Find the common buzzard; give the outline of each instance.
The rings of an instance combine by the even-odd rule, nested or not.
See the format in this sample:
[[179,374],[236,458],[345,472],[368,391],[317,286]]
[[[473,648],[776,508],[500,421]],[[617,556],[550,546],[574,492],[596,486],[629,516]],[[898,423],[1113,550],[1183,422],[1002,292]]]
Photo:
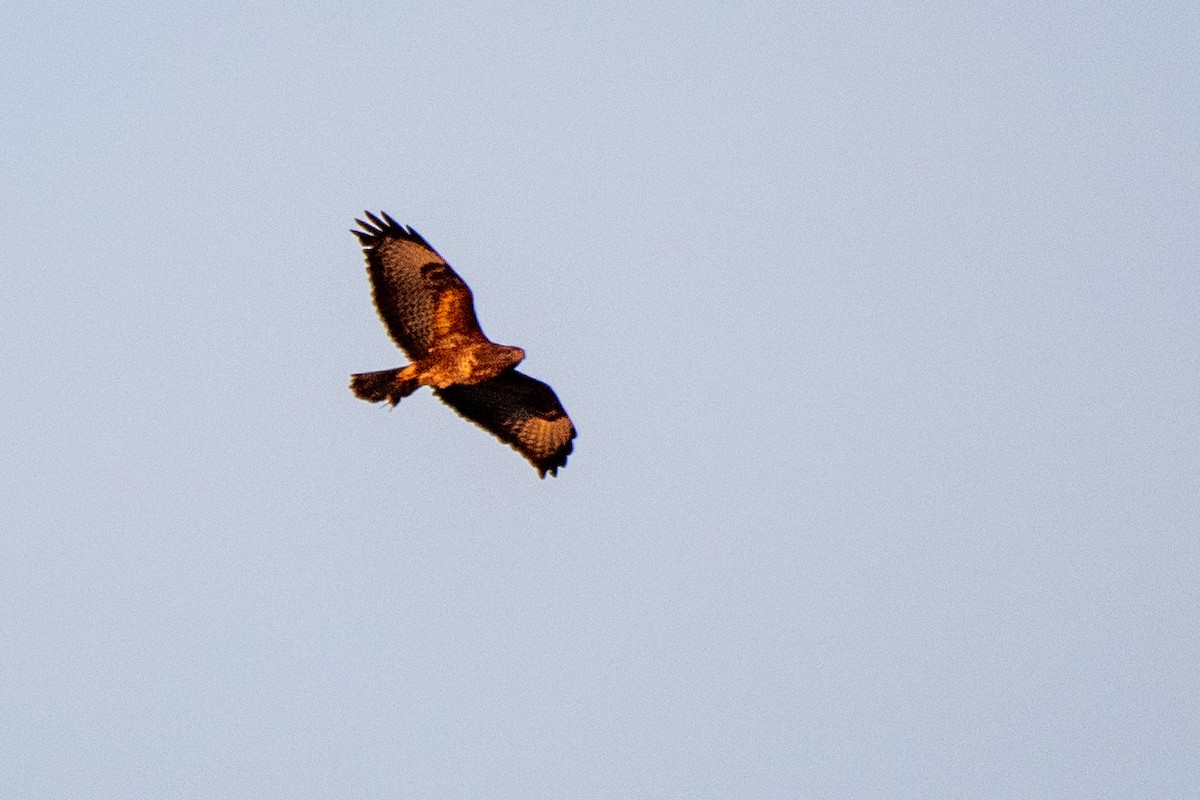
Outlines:
[[391,337],[413,362],[404,367],[352,375],[349,387],[357,397],[372,402],[386,401],[394,405],[421,386],[430,386],[438,397],[466,419],[472,421],[518,451],[533,464],[542,478],[565,465],[577,432],[551,387],[514,369],[526,356],[522,348],[495,344],[484,335],[475,315],[471,290],[442,257],[413,228],[400,225],[382,211],[382,219],[367,211],[368,222],[356,219],[362,230],[351,230],[362,243],[377,310]]

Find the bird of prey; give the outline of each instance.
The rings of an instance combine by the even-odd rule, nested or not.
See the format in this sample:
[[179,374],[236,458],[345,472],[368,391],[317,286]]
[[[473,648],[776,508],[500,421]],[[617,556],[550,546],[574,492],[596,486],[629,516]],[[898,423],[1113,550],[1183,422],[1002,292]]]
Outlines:
[[522,348],[495,344],[484,335],[476,317],[471,290],[455,271],[414,229],[397,224],[388,214],[381,212],[382,219],[366,211],[367,221],[356,219],[362,230],[351,230],[363,246],[376,309],[391,337],[413,362],[403,367],[351,375],[350,388],[357,397],[370,402],[386,401],[394,406],[421,386],[430,386],[435,394],[461,416],[480,426],[524,456],[544,478],[547,472],[554,476],[572,451],[576,430],[551,387],[513,368],[526,356]]

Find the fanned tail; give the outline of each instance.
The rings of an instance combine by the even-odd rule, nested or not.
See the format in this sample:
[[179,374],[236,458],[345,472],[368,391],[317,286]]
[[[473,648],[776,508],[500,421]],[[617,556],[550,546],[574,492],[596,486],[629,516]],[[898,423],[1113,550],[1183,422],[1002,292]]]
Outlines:
[[401,380],[400,375],[404,368],[385,370],[351,375],[350,389],[359,398],[372,403],[386,401],[395,406],[405,397],[413,393],[419,387],[416,377]]

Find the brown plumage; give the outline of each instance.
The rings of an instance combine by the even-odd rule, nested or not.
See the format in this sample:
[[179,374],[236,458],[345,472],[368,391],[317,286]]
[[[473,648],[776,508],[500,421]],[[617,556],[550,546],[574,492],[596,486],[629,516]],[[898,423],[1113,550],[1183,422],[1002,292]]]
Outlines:
[[384,212],[381,219],[366,211],[369,222],[356,219],[362,230],[351,230],[362,242],[377,311],[395,342],[413,362],[401,368],[351,375],[350,388],[357,397],[372,402],[387,401],[394,406],[420,386],[430,386],[436,395],[463,417],[472,421],[521,453],[538,471],[540,476],[555,475],[572,451],[576,430],[551,387],[514,369],[525,356],[521,348],[494,344],[483,333],[476,318],[470,289],[454,270],[415,230],[399,225]]

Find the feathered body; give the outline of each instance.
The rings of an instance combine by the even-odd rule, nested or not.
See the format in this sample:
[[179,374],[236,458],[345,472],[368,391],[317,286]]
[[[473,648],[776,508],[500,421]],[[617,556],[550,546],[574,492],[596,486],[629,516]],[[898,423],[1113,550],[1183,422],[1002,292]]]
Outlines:
[[484,428],[527,458],[543,478],[565,464],[577,432],[551,387],[514,369],[526,356],[521,348],[492,343],[482,332],[475,314],[471,290],[452,268],[415,230],[399,225],[384,212],[380,218],[367,211],[368,221],[356,220],[362,229],[352,231],[363,244],[376,309],[393,339],[413,362],[404,367],[352,375],[350,387],[356,396],[371,402],[386,401],[394,405],[421,386],[431,386],[438,397],[462,416]]

